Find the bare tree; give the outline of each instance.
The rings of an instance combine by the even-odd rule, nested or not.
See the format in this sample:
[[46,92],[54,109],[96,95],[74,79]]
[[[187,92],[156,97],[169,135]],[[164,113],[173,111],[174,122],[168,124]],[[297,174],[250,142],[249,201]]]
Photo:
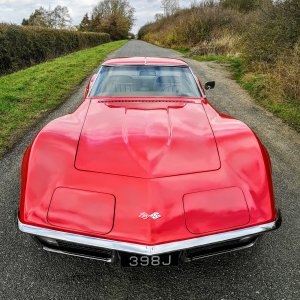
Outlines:
[[158,14],[155,14],[155,20],[157,21],[161,20],[164,16],[164,15],[160,13],[156,13]]
[[72,22],[71,16],[70,16],[68,8],[65,6],[61,6],[59,5],[55,7],[55,8],[52,12],[52,14],[54,22],[54,27],[57,28],[62,29],[66,28],[70,26]]
[[164,9],[164,15],[167,16],[173,15],[178,9],[179,7],[179,0],[162,0],[161,2]]
[[191,5],[190,3],[191,8],[193,8],[199,6],[199,1],[197,0],[191,0]]
[[63,7],[59,5],[52,10],[50,6],[47,10],[43,6],[38,9],[37,9],[30,15],[29,19],[23,19],[22,24],[23,25],[39,26],[43,27],[56,28],[62,29],[67,28],[71,25],[72,20],[71,18],[67,7]]

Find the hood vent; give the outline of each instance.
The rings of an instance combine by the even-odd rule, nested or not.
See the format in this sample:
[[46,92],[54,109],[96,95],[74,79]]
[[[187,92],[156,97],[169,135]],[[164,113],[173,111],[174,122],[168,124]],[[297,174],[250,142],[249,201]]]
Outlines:
[[183,104],[192,103],[196,103],[195,101],[189,100],[162,100],[144,99],[140,99],[142,100],[137,99],[135,100],[99,100],[98,103],[185,103]]

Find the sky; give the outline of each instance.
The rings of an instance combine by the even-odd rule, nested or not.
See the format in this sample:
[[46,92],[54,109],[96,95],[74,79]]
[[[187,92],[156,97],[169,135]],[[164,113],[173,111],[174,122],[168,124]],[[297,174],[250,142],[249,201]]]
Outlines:
[[[28,18],[33,11],[41,6],[46,8],[50,7],[53,8],[58,5],[67,6],[73,20],[73,25],[78,25],[86,12],[91,12],[93,7],[101,1],[97,0],[30,0],[0,0],[0,22],[20,24],[23,18]],[[135,8],[136,12],[135,14],[136,22],[133,29],[133,33],[137,33],[140,27],[146,23],[153,20],[156,13],[161,13],[164,11],[161,7],[161,0],[129,0],[130,4]],[[180,6],[185,7],[190,6],[191,0],[180,0]]]

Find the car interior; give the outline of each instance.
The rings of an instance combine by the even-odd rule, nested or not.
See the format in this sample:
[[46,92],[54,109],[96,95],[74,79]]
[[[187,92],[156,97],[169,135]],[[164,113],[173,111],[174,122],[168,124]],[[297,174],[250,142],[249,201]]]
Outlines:
[[170,72],[158,72],[152,69],[148,70],[144,69],[136,73],[130,72],[131,75],[121,74],[125,72],[109,72],[98,82],[93,95],[98,96],[123,96],[127,95],[132,96],[159,96],[161,95],[166,96],[178,96],[195,97],[199,96],[199,92],[192,76],[189,77],[185,72],[178,72],[171,75]]
[[140,76],[136,78],[131,76],[123,75],[115,75],[110,77],[111,84],[106,86],[106,91],[115,93],[130,92],[144,92],[142,91],[149,92],[165,92],[175,94],[180,94],[182,90],[181,83],[179,78],[175,76]]

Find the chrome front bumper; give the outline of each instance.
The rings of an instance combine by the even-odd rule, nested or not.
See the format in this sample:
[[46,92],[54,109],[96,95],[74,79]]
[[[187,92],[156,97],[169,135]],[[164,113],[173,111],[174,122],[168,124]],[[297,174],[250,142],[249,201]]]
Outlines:
[[[276,221],[242,229],[216,234],[180,241],[167,243],[153,246],[149,245],[143,245],[118,241],[104,239],[82,235],[75,234],[27,225],[22,223],[18,219],[18,226],[21,231],[32,235],[41,239],[51,239],[66,243],[87,247],[91,247],[93,249],[106,249],[112,251],[112,253],[119,252],[126,252],[150,256],[179,251],[186,251],[189,249],[208,249],[213,245],[234,244],[235,241],[242,241],[249,238],[250,243],[243,246],[240,246],[237,242],[237,246],[232,248],[230,251],[237,250],[241,248],[247,248],[251,246],[255,243],[256,238],[266,232],[279,228],[281,224],[281,215],[279,210],[278,213],[278,217]],[[71,251],[64,251],[46,246],[44,246],[44,250],[78,256],[85,256],[73,254]],[[224,253],[229,251],[220,251]],[[107,259],[106,261],[111,261],[111,259]],[[208,252],[206,256],[210,256]],[[88,258],[96,258],[92,256]]]

